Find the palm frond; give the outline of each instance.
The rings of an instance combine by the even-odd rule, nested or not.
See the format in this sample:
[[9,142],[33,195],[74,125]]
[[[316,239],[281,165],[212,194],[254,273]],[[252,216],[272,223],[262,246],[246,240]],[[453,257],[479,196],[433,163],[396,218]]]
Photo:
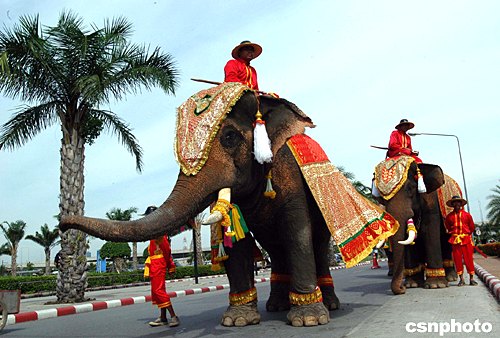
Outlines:
[[48,102],[35,107],[30,107],[25,105],[18,108],[18,110],[12,117],[12,118],[3,125],[0,130],[0,150],[5,148],[12,149],[23,145],[43,130],[51,126],[59,121],[56,111],[58,104],[57,102]]
[[130,153],[135,156],[136,162],[136,168],[140,173],[143,167],[142,156],[143,153],[141,148],[131,130],[127,124],[117,116],[113,113],[109,111],[99,110],[92,110],[92,114],[99,118],[104,124],[105,128],[118,136],[118,137],[121,142]]

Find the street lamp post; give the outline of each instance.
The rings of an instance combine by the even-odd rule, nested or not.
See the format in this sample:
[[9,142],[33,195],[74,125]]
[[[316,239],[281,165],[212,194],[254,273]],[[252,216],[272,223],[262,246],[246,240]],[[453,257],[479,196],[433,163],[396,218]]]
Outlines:
[[[465,196],[467,201],[469,201],[467,191],[465,177],[463,164],[460,145],[459,139],[456,135],[450,134],[430,133],[408,133],[408,135],[413,136],[423,135],[438,136],[454,137],[457,141],[459,155],[461,167],[463,181]],[[467,211],[470,212],[469,202],[466,206],[467,207]]]

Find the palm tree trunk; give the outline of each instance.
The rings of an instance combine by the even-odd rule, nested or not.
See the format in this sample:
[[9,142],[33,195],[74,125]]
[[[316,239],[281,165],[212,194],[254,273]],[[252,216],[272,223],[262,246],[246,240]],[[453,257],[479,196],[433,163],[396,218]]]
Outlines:
[[133,256],[133,262],[132,260],[133,269],[134,271],[138,270],[138,266],[137,251],[137,242],[133,242],[132,244]]
[[11,274],[14,278],[17,274],[17,247],[15,246],[12,247],[11,256]]
[[51,270],[50,267],[50,248],[46,248],[45,251],[45,275],[50,275]]
[[203,253],[202,243],[201,238],[201,224],[198,226],[193,227],[193,231],[195,232],[195,237],[197,252],[195,253],[198,266],[204,264]]
[[[87,286],[87,261],[86,257],[87,243],[87,236],[84,232],[77,230],[70,230],[65,232],[60,232],[61,242],[61,265],[58,277],[56,290],[57,296],[57,301],[61,303],[71,303],[84,301],[84,293]],[[84,211],[84,140],[78,134],[76,130],[72,130],[72,135],[63,129],[63,136],[61,148],[60,202],[60,215],[83,215]]]

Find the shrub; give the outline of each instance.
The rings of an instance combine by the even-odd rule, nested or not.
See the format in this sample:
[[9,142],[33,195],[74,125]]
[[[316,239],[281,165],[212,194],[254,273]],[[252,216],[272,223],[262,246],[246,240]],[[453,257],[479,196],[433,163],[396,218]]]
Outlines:
[[490,243],[477,245],[477,247],[487,255],[490,256],[500,256],[500,242],[496,242],[494,243]]
[[[46,292],[56,292],[57,275],[51,275],[49,276],[16,276],[18,277],[6,276],[0,277],[0,290],[13,290],[20,289],[22,294],[32,294]],[[117,285],[146,282],[150,279],[145,279],[142,271],[131,271],[133,272],[111,273],[104,273],[88,272],[87,278],[88,288],[92,288]],[[185,267],[177,267],[176,272],[172,277],[167,274],[165,279],[179,279],[189,277],[194,277],[194,266],[187,266]],[[225,273],[225,269],[215,272],[211,270],[211,266],[207,265],[202,265],[198,267],[198,276],[216,275]]]

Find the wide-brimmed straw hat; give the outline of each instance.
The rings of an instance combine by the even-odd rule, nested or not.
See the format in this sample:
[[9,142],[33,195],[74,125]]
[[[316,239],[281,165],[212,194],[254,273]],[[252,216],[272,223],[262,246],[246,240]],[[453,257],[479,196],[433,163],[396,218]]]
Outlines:
[[409,121],[406,119],[401,119],[399,123],[395,127],[395,129],[397,129],[401,126],[405,124],[409,125],[409,129],[415,128],[414,127],[414,123]]
[[255,43],[253,43],[247,40],[245,40],[240,43],[240,44],[233,48],[231,54],[233,58],[237,59],[238,57],[239,50],[244,47],[249,47],[247,46],[253,47],[254,51],[254,59],[258,57],[262,52],[262,47],[259,45]]
[[461,206],[463,206],[467,204],[467,201],[459,196],[453,196],[451,199],[446,202],[446,205],[449,207],[453,207],[454,201],[455,203],[457,201],[461,203]]
[[152,205],[153,206],[148,206],[145,212],[140,216],[144,216],[149,214],[156,210],[157,208],[156,206]]

